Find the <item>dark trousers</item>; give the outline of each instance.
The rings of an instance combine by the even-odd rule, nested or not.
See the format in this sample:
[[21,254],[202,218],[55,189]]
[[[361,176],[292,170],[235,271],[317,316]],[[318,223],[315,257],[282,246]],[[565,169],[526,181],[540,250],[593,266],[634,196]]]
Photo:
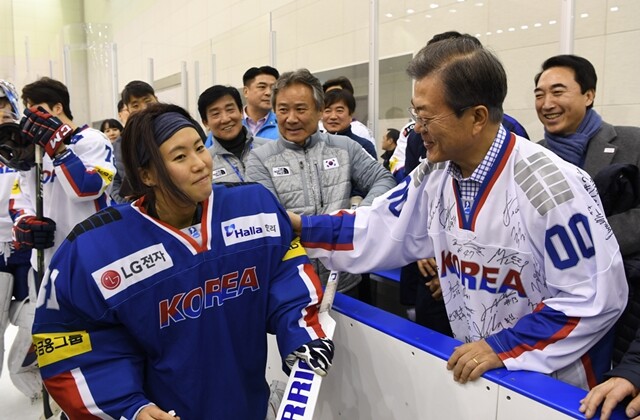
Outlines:
[[402,268],[401,273],[401,285],[400,289],[401,297],[401,303],[406,304],[410,304],[412,300],[415,304],[416,318],[416,323],[438,332],[449,336],[453,336],[443,300],[437,300],[432,297],[431,292],[425,284],[430,279],[421,275],[416,263],[412,263]]

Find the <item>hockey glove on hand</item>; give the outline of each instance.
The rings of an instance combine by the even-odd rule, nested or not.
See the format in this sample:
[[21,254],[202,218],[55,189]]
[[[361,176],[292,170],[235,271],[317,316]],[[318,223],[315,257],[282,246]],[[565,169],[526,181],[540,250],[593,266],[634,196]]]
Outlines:
[[38,218],[35,216],[26,216],[21,218],[13,228],[13,233],[14,239],[19,248],[26,248],[45,249],[53,246],[56,227],[56,223],[51,218]]
[[20,125],[22,129],[22,137],[32,143],[43,147],[46,153],[53,159],[59,147],[69,139],[72,134],[73,130],[69,125],[63,123],[56,117],[52,115],[43,108],[39,106],[38,108],[33,107],[24,111],[25,116],[21,120]]
[[285,361],[290,369],[294,366],[296,358],[299,358],[306,362],[309,367],[317,374],[321,376],[325,376],[331,366],[334,353],[334,344],[332,340],[327,338],[321,338],[312,341],[300,347],[287,357]]

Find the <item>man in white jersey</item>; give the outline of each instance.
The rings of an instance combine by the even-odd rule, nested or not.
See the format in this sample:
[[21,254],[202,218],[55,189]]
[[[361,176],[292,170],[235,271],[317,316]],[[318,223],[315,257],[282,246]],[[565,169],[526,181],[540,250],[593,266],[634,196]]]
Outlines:
[[[51,257],[73,227],[98,211],[110,205],[110,200],[105,191],[112,180],[115,170],[111,144],[104,134],[87,126],[78,127],[73,123],[68,90],[64,84],[54,79],[44,77],[23,87],[22,99],[26,109],[20,124],[22,145],[40,145],[44,152],[41,178],[37,179],[33,161],[29,164],[25,161],[20,162],[18,180],[11,193],[8,210],[14,221],[13,234],[16,246],[20,249],[32,250],[31,265],[37,270],[37,252],[44,252],[44,267],[48,266]],[[32,350],[31,329],[35,308],[35,291],[32,297],[25,300],[16,317],[20,328],[10,355],[9,363],[13,381],[23,392],[33,398],[37,398],[42,387],[37,364]],[[42,188],[42,215],[37,212],[36,188]],[[20,363],[19,372],[13,374],[13,358]],[[22,349],[14,353],[13,347]]]
[[112,146],[104,134],[87,126],[77,126],[74,122],[70,107],[69,92],[65,85],[54,79],[44,77],[23,87],[22,98],[26,108],[25,116],[20,123],[24,140],[40,144],[44,150],[42,175],[40,181],[42,185],[43,216],[36,215],[36,185],[35,170],[20,172],[18,187],[12,192],[9,210],[14,220],[14,238],[21,248],[33,248],[32,265],[36,266],[35,249],[44,249],[46,267],[56,249],[73,227],[98,211],[110,205],[111,201],[106,191],[114,176],[115,170]]
[[612,347],[610,330],[627,302],[627,287],[619,247],[604,214],[594,183],[587,173],[540,146],[505,130],[501,123],[507,87],[505,71],[497,57],[467,37],[438,41],[422,49],[409,65],[408,72],[415,81],[411,110],[428,156],[402,183],[366,207],[333,215],[290,217],[311,257],[318,257],[329,269],[365,272],[400,266],[422,258],[435,257],[446,308],[454,337],[465,343],[457,347],[447,362],[456,382],[465,383],[494,368],[537,371],[584,388],[593,387],[608,368]]

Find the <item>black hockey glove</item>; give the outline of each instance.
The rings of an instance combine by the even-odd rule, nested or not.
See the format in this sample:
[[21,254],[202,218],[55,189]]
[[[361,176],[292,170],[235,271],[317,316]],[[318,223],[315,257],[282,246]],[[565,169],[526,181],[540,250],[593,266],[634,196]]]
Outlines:
[[297,357],[306,362],[309,367],[317,374],[321,376],[325,376],[332,364],[332,360],[334,355],[334,344],[332,340],[327,338],[321,338],[312,341],[298,348],[294,352],[287,356],[285,361],[290,370],[294,365]]
[[21,218],[13,228],[13,232],[14,240],[18,249],[30,248],[41,249],[49,248],[53,246],[56,227],[56,223],[51,218],[38,218],[35,216],[26,216]]
[[22,137],[34,144],[42,146],[47,154],[53,159],[57,150],[61,145],[69,140],[74,130],[68,125],[63,123],[56,117],[52,115],[43,108],[39,106],[38,108],[33,107],[24,111],[25,116],[21,119],[20,126],[22,129]]

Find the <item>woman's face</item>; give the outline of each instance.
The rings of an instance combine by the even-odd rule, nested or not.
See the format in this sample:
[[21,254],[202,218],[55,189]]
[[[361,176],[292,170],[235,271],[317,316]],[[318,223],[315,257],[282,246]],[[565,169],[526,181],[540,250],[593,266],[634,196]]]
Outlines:
[[[202,139],[197,131],[189,126],[179,130],[161,145],[159,149],[169,176],[176,186],[187,195],[192,203],[198,203],[208,198],[212,190],[212,157],[205,147]],[[153,187],[162,192],[163,189],[154,170],[143,172],[142,178],[146,185]]]
[[113,127],[106,126],[103,132],[112,143],[117,140],[118,137],[120,137],[121,133],[120,129]]

